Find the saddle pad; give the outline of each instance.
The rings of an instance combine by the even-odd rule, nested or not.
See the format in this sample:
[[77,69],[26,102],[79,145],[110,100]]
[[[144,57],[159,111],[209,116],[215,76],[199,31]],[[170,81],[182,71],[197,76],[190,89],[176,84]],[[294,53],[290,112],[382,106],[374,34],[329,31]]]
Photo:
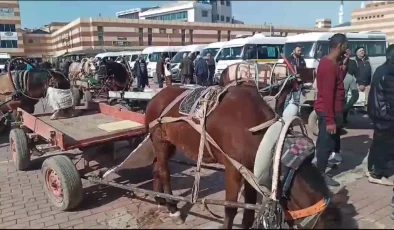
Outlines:
[[131,129],[135,129],[140,128],[144,125],[143,124],[136,122],[128,120],[123,120],[121,121],[120,121],[108,123],[98,125],[98,128],[107,132],[112,132],[117,131]]
[[[179,109],[179,113],[184,115],[188,115],[192,112],[193,105],[203,96],[203,92],[205,92],[207,88],[205,87],[199,87],[197,88],[196,88],[183,99],[180,104]],[[199,108],[194,108],[197,109]]]

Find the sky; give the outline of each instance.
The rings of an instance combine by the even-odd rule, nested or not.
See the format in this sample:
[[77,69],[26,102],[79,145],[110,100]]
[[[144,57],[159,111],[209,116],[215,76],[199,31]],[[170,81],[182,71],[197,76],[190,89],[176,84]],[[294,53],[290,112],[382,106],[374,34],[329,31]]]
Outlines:
[[[237,1],[232,1],[233,7],[233,15],[235,19],[243,21],[247,24],[261,25],[265,23],[275,26],[314,27],[316,18],[331,18],[333,26],[338,24],[338,14],[340,1],[246,1],[241,0]],[[23,28],[37,28],[55,21],[58,22],[70,22],[80,17],[97,17],[101,14],[102,17],[116,17],[114,12],[135,8],[160,5],[167,5],[175,1],[81,1],[25,1],[20,0],[20,5],[22,25]],[[351,12],[361,6],[361,1],[344,1],[344,22],[350,21],[351,16]]]

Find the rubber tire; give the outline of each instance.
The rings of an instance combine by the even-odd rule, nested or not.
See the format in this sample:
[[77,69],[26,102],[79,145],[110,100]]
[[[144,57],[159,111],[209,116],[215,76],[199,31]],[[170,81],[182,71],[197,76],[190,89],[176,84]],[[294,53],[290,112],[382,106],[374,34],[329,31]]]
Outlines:
[[308,118],[308,125],[313,134],[317,136],[319,131],[318,124],[318,118],[317,114],[315,110],[313,110],[310,114]]
[[[14,164],[17,169],[17,170],[24,171],[28,169],[30,165],[31,157],[30,150],[28,144],[28,139],[26,134],[24,130],[20,128],[15,128],[10,131],[9,138],[9,143],[11,144],[12,140],[15,144],[16,154],[16,160]],[[13,154],[11,150],[11,154]]]
[[82,99],[80,90],[78,88],[74,87],[72,87],[72,91],[73,95],[74,103],[75,106],[79,106],[81,103],[81,99]]
[[[75,208],[82,202],[83,198],[83,188],[81,179],[78,171],[74,164],[67,156],[62,155],[58,155],[49,158],[44,161],[41,170],[43,176],[44,188],[51,203],[62,211],[66,211]],[[48,169],[51,169],[56,172],[59,177],[61,181],[61,185],[63,190],[63,200],[61,203],[53,201],[52,192],[49,192],[45,179],[45,174]]]

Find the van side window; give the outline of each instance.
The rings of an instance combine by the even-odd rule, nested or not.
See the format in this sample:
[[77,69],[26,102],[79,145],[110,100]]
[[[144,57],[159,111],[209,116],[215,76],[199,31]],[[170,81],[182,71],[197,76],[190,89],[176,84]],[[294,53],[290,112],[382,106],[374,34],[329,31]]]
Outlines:
[[326,42],[318,42],[317,45],[316,51],[315,58],[320,58],[328,54],[329,52],[329,46],[328,41]]
[[367,56],[372,57],[381,56],[385,56],[386,48],[386,42],[384,41],[351,41],[351,39],[348,43],[348,47],[352,52],[352,56],[356,55],[355,54],[356,48],[360,47],[364,47],[364,48],[366,52]]

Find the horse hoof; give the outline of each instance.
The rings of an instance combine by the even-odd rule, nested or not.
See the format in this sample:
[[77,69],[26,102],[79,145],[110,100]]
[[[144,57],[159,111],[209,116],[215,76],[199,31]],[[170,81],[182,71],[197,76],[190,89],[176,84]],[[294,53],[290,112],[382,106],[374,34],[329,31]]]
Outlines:
[[184,223],[185,222],[182,217],[181,214],[181,212],[179,211],[174,212],[176,213],[170,213],[170,216],[172,220],[172,222],[178,225],[180,225]]

